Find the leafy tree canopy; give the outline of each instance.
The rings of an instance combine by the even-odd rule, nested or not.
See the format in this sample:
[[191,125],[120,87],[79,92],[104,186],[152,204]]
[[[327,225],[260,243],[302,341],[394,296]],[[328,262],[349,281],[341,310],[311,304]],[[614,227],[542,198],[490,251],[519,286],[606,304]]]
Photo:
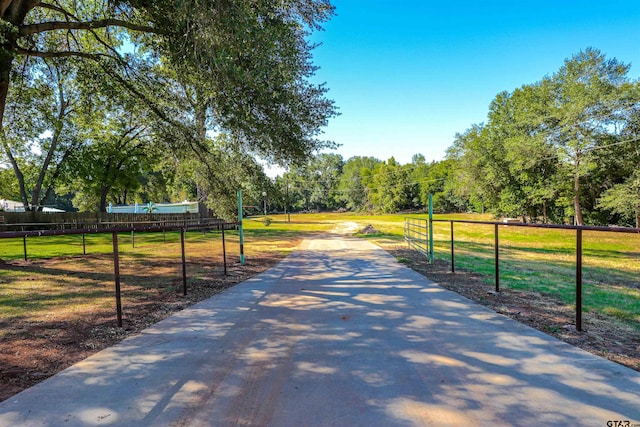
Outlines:
[[[13,166],[18,181],[24,181],[19,165],[35,137],[57,125],[44,122],[28,103],[30,98],[24,98],[25,89],[36,90],[25,83],[37,78],[43,81],[42,90],[55,90],[55,79],[42,75],[43,64],[49,61],[69,68],[68,75],[75,76],[81,68],[94,77],[77,86],[77,91],[91,92],[93,86],[111,80],[119,84],[117,89],[139,100],[155,117],[155,129],[164,129],[172,148],[196,150],[201,161],[209,147],[202,135],[198,114],[206,114],[206,131],[226,132],[238,150],[258,154],[274,162],[285,164],[302,161],[316,151],[334,144],[318,139],[321,129],[335,113],[333,102],[326,98],[326,86],[310,84],[309,79],[316,70],[311,61],[312,46],[307,40],[309,34],[332,16],[334,7],[326,0],[287,0],[276,2],[265,0],[145,1],[86,1],[54,0],[47,2],[28,0],[2,0],[0,4],[0,136],[4,153]],[[55,171],[64,157],[63,144],[54,144],[54,149],[42,159],[36,187],[42,186],[52,167]],[[180,92],[194,94],[197,105],[185,109],[184,101],[176,98]],[[58,127],[68,127],[73,118],[70,111],[57,118]],[[38,204],[38,199],[28,197],[27,185],[22,185],[25,204]],[[5,121],[7,108],[14,108],[17,113],[10,122]],[[66,97],[60,101],[68,106]],[[14,117],[24,117],[22,123]]]

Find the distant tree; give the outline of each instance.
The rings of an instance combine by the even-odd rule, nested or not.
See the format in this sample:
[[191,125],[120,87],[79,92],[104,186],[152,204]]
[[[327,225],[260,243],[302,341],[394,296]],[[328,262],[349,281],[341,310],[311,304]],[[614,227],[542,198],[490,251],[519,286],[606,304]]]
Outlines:
[[435,211],[442,212],[463,212],[467,210],[469,205],[467,198],[456,194],[455,169],[455,162],[451,159],[445,159],[438,162],[432,162],[429,166],[425,181],[421,185],[421,193],[424,206],[428,207],[428,195],[431,194],[433,199],[433,207]]
[[640,172],[636,169],[632,175],[623,183],[617,184],[603,193],[599,200],[600,206],[620,215],[624,218],[632,218],[636,228],[640,228]]
[[[68,163],[68,167],[73,170],[71,184],[68,189],[75,188],[76,196],[74,205],[82,211],[95,211],[106,212],[109,200],[115,204],[125,204],[135,198],[135,193],[140,187],[139,177],[145,173],[144,169],[149,167],[150,158],[148,154],[148,149],[141,134],[145,129],[130,123],[128,127],[114,128],[112,133],[96,136],[100,139],[77,150]],[[126,200],[129,195],[131,200]]]
[[369,181],[369,186],[371,193],[371,199],[375,209],[388,213],[398,212],[411,206],[410,194],[408,190],[411,183],[407,170],[392,157],[385,162],[377,163],[371,173],[371,178]]
[[370,202],[365,181],[365,176],[370,175],[371,171],[381,160],[371,157],[367,157],[355,156],[348,159],[344,165],[338,188],[339,198],[344,203],[346,208],[353,211],[363,210]]
[[338,187],[340,182],[344,162],[341,155],[330,153],[321,153],[311,158],[306,164],[291,167],[291,172],[293,192],[290,195],[294,196],[293,200],[298,200],[297,207],[305,209],[328,210],[337,209],[341,204]]

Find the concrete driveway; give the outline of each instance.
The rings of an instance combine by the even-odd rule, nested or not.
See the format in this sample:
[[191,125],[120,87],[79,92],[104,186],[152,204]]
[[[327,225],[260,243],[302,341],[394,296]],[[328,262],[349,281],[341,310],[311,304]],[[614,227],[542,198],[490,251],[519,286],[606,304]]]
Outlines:
[[107,425],[140,426],[491,426],[508,425],[607,426],[608,421],[624,420],[640,425],[640,373],[579,350],[449,292],[396,262],[391,256],[366,241],[343,237],[306,240],[298,251],[275,268],[176,315],[120,343],[1,403],[0,426],[84,426]]

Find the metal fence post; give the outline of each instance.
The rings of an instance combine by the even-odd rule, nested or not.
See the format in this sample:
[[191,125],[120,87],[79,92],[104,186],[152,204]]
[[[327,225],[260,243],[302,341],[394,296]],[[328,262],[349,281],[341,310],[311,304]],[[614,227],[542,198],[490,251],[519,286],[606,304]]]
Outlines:
[[494,224],[495,244],[495,292],[500,292],[500,286],[499,263],[499,243],[498,224]]
[[408,242],[408,235],[407,233],[408,229],[407,222],[408,224],[408,219],[406,216],[404,219],[404,230],[403,228],[404,240]]
[[582,331],[582,229],[577,229],[576,240],[576,330]]
[[181,228],[181,252],[182,268],[183,290],[183,295],[187,296],[187,282],[186,267],[185,244],[185,228]]
[[424,226],[421,226],[420,220],[418,220],[417,228],[416,232],[418,236],[417,239],[420,239],[420,244],[423,245],[425,251],[429,260],[429,263],[431,263],[431,258],[429,248],[429,220],[425,218],[424,222]]
[[451,269],[452,273],[455,273],[455,268],[454,247],[454,222],[450,220],[450,224],[451,244]]
[[117,320],[118,327],[122,327],[122,315],[121,294],[120,277],[119,262],[118,239],[117,232],[113,232],[112,235],[113,249],[114,267],[115,285]]
[[242,205],[242,190],[238,190],[238,211],[239,233],[240,255],[240,261],[241,265],[245,265],[244,246],[243,218]]
[[225,228],[223,223],[222,230],[222,242],[223,256],[224,274],[226,277],[227,273],[227,261],[226,252],[225,233]]
[[429,218],[428,225],[429,251],[429,255],[430,263],[434,265],[434,253],[433,230],[433,201],[432,194],[429,194],[428,203],[429,201]]
[[27,261],[27,249],[26,236],[27,235],[23,236],[23,245],[24,257],[24,261]]
[[83,251],[83,255],[86,255],[86,248],[85,233],[82,233],[82,241]]

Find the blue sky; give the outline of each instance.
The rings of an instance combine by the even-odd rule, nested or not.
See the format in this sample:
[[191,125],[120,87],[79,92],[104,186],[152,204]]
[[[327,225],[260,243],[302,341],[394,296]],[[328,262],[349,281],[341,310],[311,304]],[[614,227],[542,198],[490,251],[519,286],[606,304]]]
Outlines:
[[588,47],[598,48],[609,57],[632,65],[629,77],[640,78],[640,1],[590,0],[521,1],[333,0],[337,15],[324,26],[324,31],[312,34],[311,41],[323,43],[314,52],[314,63],[321,67],[312,81],[326,83],[342,115],[331,120],[322,137],[343,145],[336,152],[346,159],[355,155],[370,155],[385,160],[392,156],[402,163],[409,163],[413,154],[422,153],[429,161],[443,158],[456,133],[463,132],[473,124],[486,121],[489,103],[501,90],[511,91],[525,84],[533,83],[557,71],[566,59]]

